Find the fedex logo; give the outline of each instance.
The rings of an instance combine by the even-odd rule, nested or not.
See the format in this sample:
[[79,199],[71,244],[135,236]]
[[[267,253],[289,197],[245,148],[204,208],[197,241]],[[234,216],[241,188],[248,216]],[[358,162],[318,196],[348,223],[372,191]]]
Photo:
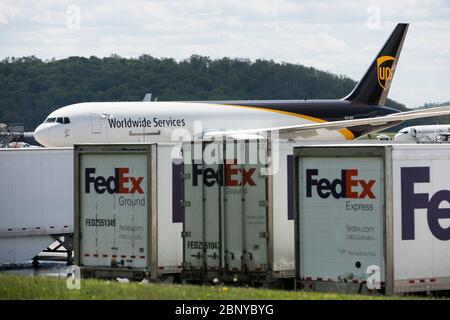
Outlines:
[[[431,195],[427,193],[414,193],[414,185],[417,183],[430,183],[430,167],[403,167],[401,170],[401,206],[402,228],[402,240],[415,240],[415,209],[426,209],[427,221],[429,228],[434,237],[442,241],[450,240],[450,227],[443,228],[439,221],[442,219],[450,219],[450,190],[441,190]],[[441,208],[441,204],[444,204]]]
[[331,196],[336,199],[346,198],[355,199],[364,199],[362,198],[376,199],[372,189],[376,181],[372,180],[366,181],[367,180],[358,179],[358,169],[345,169],[341,170],[341,177],[331,181],[326,178],[318,179],[319,171],[318,169],[306,169],[306,197],[312,197],[313,186],[315,186],[318,196],[325,199]]
[[99,176],[95,176],[96,168],[85,168],[85,193],[91,193],[91,184],[97,194],[102,194],[106,191],[110,194],[129,194],[138,193],[142,195],[143,191],[140,185],[145,177],[136,177],[129,176],[129,168],[115,168],[115,175],[108,177]]
[[[233,163],[228,163],[224,165],[219,163],[218,167],[219,167],[217,171],[211,168],[202,169],[202,164],[193,164],[193,186],[198,186],[199,179],[198,177],[203,175],[203,185],[210,187],[217,183],[220,186],[234,187],[235,186],[245,186],[247,185],[252,186],[256,186],[256,184],[252,177],[257,168],[251,168],[247,169],[243,168],[238,168],[236,164],[237,162],[235,159]],[[239,173],[243,174],[239,177],[238,175]]]

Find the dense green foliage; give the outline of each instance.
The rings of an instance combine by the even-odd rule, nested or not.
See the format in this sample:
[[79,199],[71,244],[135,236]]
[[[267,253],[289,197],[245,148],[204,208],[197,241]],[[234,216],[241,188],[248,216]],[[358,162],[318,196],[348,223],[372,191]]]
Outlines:
[[[43,61],[35,57],[9,58],[0,62],[0,123],[23,122],[26,130],[33,130],[52,111],[60,107],[74,103],[90,101],[139,101],[150,91],[159,101],[184,100],[265,99],[326,99],[341,98],[349,93],[355,85],[355,81],[345,76],[340,76],[301,65],[262,60],[252,61],[248,60],[224,58],[216,60],[195,55],[186,60],[178,62],[169,58],[158,59],[147,55],[129,59],[113,55],[106,58],[89,57],[71,57],[60,60]],[[389,100],[387,105],[400,109],[404,109],[403,105]]]

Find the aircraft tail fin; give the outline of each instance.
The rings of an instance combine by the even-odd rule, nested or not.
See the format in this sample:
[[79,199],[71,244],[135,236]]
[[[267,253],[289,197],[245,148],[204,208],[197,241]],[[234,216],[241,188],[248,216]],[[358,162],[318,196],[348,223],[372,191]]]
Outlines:
[[401,23],[396,26],[396,27],[362,78],[350,94],[343,99],[350,101],[356,101],[367,104],[374,105],[384,105],[386,100],[403,44],[408,28],[409,24]]

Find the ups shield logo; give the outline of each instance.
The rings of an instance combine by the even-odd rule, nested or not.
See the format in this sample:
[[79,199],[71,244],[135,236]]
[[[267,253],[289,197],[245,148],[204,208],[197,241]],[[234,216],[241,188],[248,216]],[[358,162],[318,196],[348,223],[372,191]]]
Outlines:
[[395,58],[391,56],[382,56],[377,58],[377,73],[378,81],[379,85],[384,89],[382,90],[386,90],[389,88],[393,73],[392,67],[395,60]]

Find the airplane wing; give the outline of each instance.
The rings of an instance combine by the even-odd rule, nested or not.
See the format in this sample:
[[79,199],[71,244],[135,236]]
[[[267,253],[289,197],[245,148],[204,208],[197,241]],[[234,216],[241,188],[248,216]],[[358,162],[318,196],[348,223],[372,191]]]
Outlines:
[[211,131],[204,133],[204,137],[234,137],[242,135],[257,135],[266,132],[272,132],[276,131],[281,135],[293,135],[300,134],[304,136],[308,136],[308,131],[314,131],[320,129],[326,129],[332,131],[355,127],[365,125],[370,125],[375,127],[392,124],[392,126],[396,125],[406,120],[430,117],[450,114],[450,106],[443,107],[439,107],[409,111],[378,117],[357,119],[318,123],[303,124],[288,126],[262,128],[254,129]]

